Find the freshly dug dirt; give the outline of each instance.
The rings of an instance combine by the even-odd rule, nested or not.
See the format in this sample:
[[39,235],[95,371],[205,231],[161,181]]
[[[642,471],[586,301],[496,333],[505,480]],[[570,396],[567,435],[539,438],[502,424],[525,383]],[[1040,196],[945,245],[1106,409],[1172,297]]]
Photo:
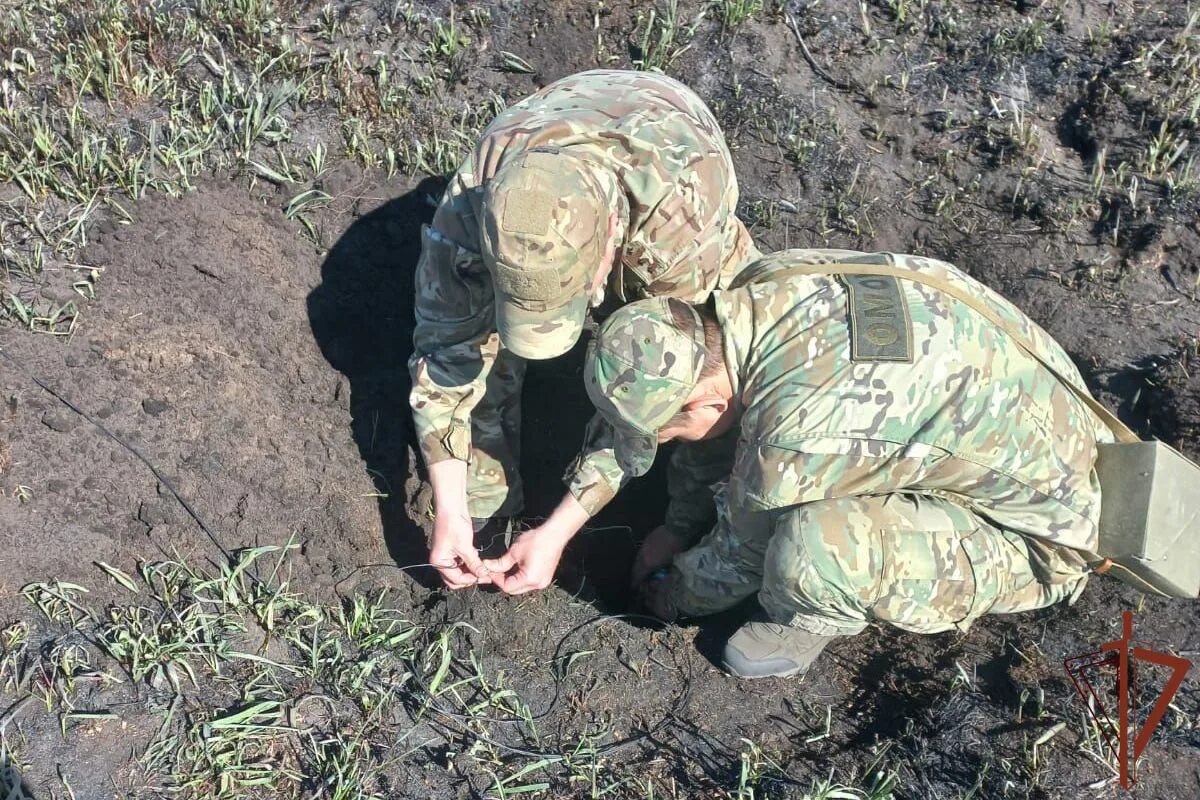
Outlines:
[[[379,586],[392,587],[410,620],[468,622],[472,648],[509,672],[534,704],[550,687],[546,665],[564,635],[597,614],[627,611],[626,571],[637,541],[662,516],[662,470],[635,484],[571,545],[555,588],[519,601],[485,591],[447,594],[426,568],[390,569],[423,563],[430,515],[407,410],[413,267],[442,179],[387,178],[346,163],[320,182],[333,201],[310,215],[321,247],[283,213],[294,191],[213,176],[179,199],[151,197],[130,207],[133,223],[106,222],[80,258],[104,274],[75,334],[63,340],[0,328],[0,472],[0,623],[31,617],[21,586],[52,579],[89,585],[97,609],[107,601],[94,561],[132,571],[139,560],[218,560],[221,554],[172,492],[176,490],[228,549],[298,541],[291,585],[331,601]],[[1059,3],[1032,53],[1000,57],[987,44],[1050,14],[1038,4],[931,4],[956,34],[949,45],[927,30],[907,32],[878,4],[868,4],[873,34],[864,34],[857,3],[827,2],[795,22],[822,74],[807,64],[795,31],[781,18],[765,16],[730,38],[709,22],[669,69],[709,100],[729,134],[744,198],[741,211],[763,250],[812,245],[927,253],[956,263],[1009,296],[1064,344],[1096,390],[1130,424],[1200,457],[1200,305],[1194,293],[1200,246],[1194,198],[1170,199],[1162,186],[1145,185],[1154,202],[1089,193],[1089,175],[1103,147],[1110,157],[1136,147],[1143,100],[1096,89],[1140,48],[1180,29],[1179,15],[1138,4]],[[560,721],[567,731],[601,716],[626,733],[672,718],[656,752],[687,798],[738,784],[727,771],[746,739],[757,742],[799,783],[863,774],[883,750],[899,774],[898,797],[1118,797],[1107,767],[1084,752],[1083,708],[1061,664],[1119,636],[1120,613],[1135,609],[1137,637],[1193,659],[1200,655],[1200,605],[1143,598],[1111,579],[1099,579],[1074,606],[985,620],[968,634],[922,637],[877,630],[834,644],[807,679],[742,682],[726,677],[711,662],[742,612],[664,633],[628,620],[610,620],[572,633],[572,651],[594,651],[589,681],[566,686],[581,714]],[[640,56],[630,41],[638,10],[629,3],[496,4],[493,49],[513,52],[537,67],[534,75],[503,76],[482,66],[453,91],[460,96],[494,86],[510,101],[559,76],[595,66],[596,24],[621,66]],[[560,476],[579,443],[589,407],[579,378],[582,347],[565,358],[532,366],[524,397],[529,518],[546,515],[561,495]],[[153,733],[151,718],[131,712],[126,728],[63,741],[55,721],[23,708],[37,765],[25,777],[31,787],[51,786],[59,763],[76,775],[115,776],[73,789],[81,800],[128,790],[130,748]],[[1200,794],[1200,691],[1192,674],[1148,753],[1134,797],[1188,800]],[[407,777],[401,796],[465,796],[433,759]],[[1015,108],[1038,132],[1020,155],[1006,136]],[[1131,14],[1106,48],[1088,48],[1088,30]],[[129,446],[120,444],[32,382],[36,376]],[[779,783],[770,796],[802,796],[798,787]],[[1008,111],[1003,119],[989,115],[989,98]],[[1033,746],[1059,720],[1067,729]],[[890,35],[902,52],[876,45]]]

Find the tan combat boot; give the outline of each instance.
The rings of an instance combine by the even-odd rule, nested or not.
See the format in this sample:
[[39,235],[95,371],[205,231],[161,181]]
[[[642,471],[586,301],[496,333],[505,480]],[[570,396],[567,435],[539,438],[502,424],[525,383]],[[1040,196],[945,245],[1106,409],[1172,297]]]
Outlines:
[[817,636],[795,628],[771,622],[764,617],[745,623],[728,641],[723,652],[723,666],[726,671],[736,676],[746,678],[759,678],[775,676],[793,676],[805,673],[824,648],[834,637]]

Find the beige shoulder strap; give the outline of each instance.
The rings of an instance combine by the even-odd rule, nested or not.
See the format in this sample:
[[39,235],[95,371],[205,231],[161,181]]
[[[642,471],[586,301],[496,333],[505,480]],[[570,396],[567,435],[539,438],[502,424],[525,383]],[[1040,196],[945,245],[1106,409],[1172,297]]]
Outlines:
[[843,274],[888,276],[929,286],[969,307],[1005,333],[1076,395],[1094,414],[1101,419],[1119,441],[1126,443],[1139,442],[1140,438],[1088,392],[1063,376],[1057,368],[1039,355],[1035,346],[1023,333],[1009,324],[991,308],[950,282],[938,276],[888,265],[853,263],[830,263],[826,264],[809,264],[773,270],[769,272],[752,270],[745,272],[733,281],[731,288],[739,288],[751,283],[799,275],[834,275]]

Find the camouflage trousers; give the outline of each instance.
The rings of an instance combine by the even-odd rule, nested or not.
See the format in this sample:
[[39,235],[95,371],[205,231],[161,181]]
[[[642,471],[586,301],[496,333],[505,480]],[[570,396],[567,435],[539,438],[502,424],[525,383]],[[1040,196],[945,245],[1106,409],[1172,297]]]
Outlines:
[[480,519],[518,514],[523,508],[523,485],[519,470],[521,446],[521,390],[526,370],[526,362],[502,347],[487,377],[484,395],[473,410],[471,417],[471,454],[468,464],[467,491],[469,514]]
[[[892,494],[815,502],[776,513],[758,537],[765,547],[748,547],[761,555],[758,575],[749,576],[744,562],[740,579],[725,575],[724,588],[745,596],[757,588],[759,601],[772,620],[820,635],[852,635],[877,622],[919,633],[933,633],[953,629],[966,630],[974,620],[986,614],[1013,613],[1041,608],[1078,595],[1086,584],[1087,572],[1057,583],[1045,582],[1039,563],[1048,557],[1029,538],[995,527],[965,507],[933,495]],[[698,590],[721,591],[722,582],[697,581],[688,573],[698,562],[709,577],[722,573],[689,552],[679,559],[685,589],[676,591],[679,611],[689,614],[688,605],[713,605],[694,595]],[[714,554],[748,553],[745,544],[715,541],[713,537],[736,537],[733,527],[721,525],[699,546]]]

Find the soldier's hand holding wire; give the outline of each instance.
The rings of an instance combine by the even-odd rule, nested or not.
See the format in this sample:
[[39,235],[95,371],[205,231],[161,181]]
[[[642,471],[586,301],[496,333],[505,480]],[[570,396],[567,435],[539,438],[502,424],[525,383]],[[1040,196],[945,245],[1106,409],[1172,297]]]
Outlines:
[[515,540],[507,552],[495,559],[484,560],[483,565],[491,574],[490,580],[504,592],[511,595],[522,594],[543,589],[550,585],[569,537],[547,526],[524,532]]
[[474,534],[471,517],[448,513],[437,515],[431,540],[430,563],[439,571],[444,582],[452,590],[479,584],[492,583],[491,576],[485,568],[473,541]]

